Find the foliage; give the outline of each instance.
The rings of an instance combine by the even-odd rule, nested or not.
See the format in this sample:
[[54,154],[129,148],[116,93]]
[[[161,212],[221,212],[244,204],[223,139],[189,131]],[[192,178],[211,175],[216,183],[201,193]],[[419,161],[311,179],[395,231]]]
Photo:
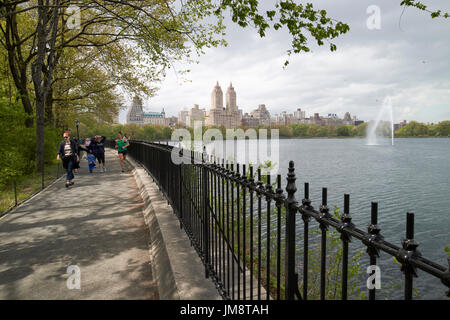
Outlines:
[[450,137],[450,121],[446,120],[435,124],[426,124],[415,121],[411,121],[406,125],[395,132],[395,135],[399,137]]
[[408,136],[412,137],[417,136],[427,136],[428,134],[428,130],[427,126],[422,123],[419,123],[415,121],[411,121],[405,126],[397,131],[397,135],[401,137]]
[[336,132],[337,136],[350,136],[351,132],[351,127],[349,126],[339,126],[336,128]]
[[[325,296],[327,300],[336,300],[341,298],[341,294],[342,284],[341,280],[342,274],[342,266],[343,250],[339,232],[333,228],[329,228],[331,229],[327,234],[327,249],[326,282],[326,289]],[[320,276],[321,266],[320,264],[321,244],[308,250],[309,269],[308,286],[308,299],[320,299]],[[364,251],[360,250],[353,255],[349,257],[348,266],[348,295],[349,299],[365,299],[365,293],[359,288],[360,262]],[[318,226],[310,230],[310,236],[322,234]],[[334,205],[334,217],[339,220],[339,208]],[[296,255],[303,255],[302,248],[298,248],[299,253]]]
[[[292,135],[289,137],[302,138],[325,137],[364,137],[366,134],[366,130],[367,124],[365,123],[361,124],[357,126],[352,125],[330,126],[320,126],[316,124],[304,124],[294,123],[287,126],[292,129]],[[287,137],[284,132],[280,130],[280,137]]]
[[[0,152],[0,186],[4,186],[23,175],[28,175],[33,171],[35,163],[35,128],[27,128],[24,124],[24,120],[27,116],[19,102],[10,103],[4,99],[0,99],[0,132],[2,132],[2,152]],[[57,130],[48,125],[45,130],[46,136],[45,144],[44,148],[45,152],[45,163],[51,163],[55,158],[59,141],[61,140]]]
[[135,124],[116,124],[112,125],[105,123],[97,123],[93,122],[90,126],[86,126],[85,124],[81,124],[79,128],[80,130],[80,137],[86,138],[88,137],[92,137],[96,135],[103,135],[110,139],[117,139],[117,133],[120,132],[127,135],[128,139],[153,141],[158,140],[170,140],[172,134],[172,130],[171,128],[159,125],[155,125],[149,124],[142,126]]
[[429,10],[428,7],[421,2],[416,0],[402,0],[400,4],[400,5],[414,7],[420,10],[428,12],[432,18],[436,18],[441,17],[446,18],[450,17],[448,12],[442,12],[441,10],[437,10],[433,11]]
[[[6,184],[0,184],[0,192],[1,196],[0,201],[0,214],[15,205],[15,198],[17,195],[17,202],[19,203],[27,199],[42,188],[42,178],[41,173],[37,174],[33,172],[28,174],[21,172],[20,176],[13,178],[16,183],[16,196],[14,191],[14,183],[10,182]],[[56,162],[46,165],[44,175],[44,185],[47,186],[57,178],[58,178],[65,173],[60,162]]]

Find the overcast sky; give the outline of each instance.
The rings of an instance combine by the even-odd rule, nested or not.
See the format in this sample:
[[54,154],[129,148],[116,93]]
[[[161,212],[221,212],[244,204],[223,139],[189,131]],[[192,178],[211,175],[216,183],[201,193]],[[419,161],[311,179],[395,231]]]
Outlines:
[[[290,48],[290,39],[287,32],[272,31],[264,38],[260,38],[253,28],[244,28],[227,23],[227,39],[229,46],[208,50],[197,65],[183,66],[192,70],[187,76],[190,82],[185,81],[172,70],[168,71],[166,80],[160,84],[160,90],[156,96],[143,102],[146,111],[160,111],[164,108],[168,116],[175,115],[184,107],[190,108],[196,103],[202,108],[210,109],[210,95],[217,80],[225,93],[231,80],[237,94],[237,105],[247,113],[264,103],[272,115],[284,111],[292,114],[298,107],[306,111],[306,115],[335,113],[342,118],[347,111],[365,121],[376,118],[386,96],[391,96],[394,112],[394,122],[415,120],[423,122],[436,122],[450,119],[450,19],[432,19],[429,14],[410,7],[403,12],[399,0],[313,0],[316,9],[325,9],[329,16],[349,24],[351,31],[334,41],[338,51],[330,52],[328,44],[320,47],[310,41],[311,52],[291,56],[289,66],[283,70],[283,64],[287,57],[286,50]],[[372,14],[366,11],[370,5],[377,5],[381,11],[381,29],[370,30],[367,26],[367,20]],[[431,8],[450,12],[450,0],[423,0]],[[120,122],[125,123],[126,115],[126,109],[120,113]],[[269,0],[259,1],[268,4]]]

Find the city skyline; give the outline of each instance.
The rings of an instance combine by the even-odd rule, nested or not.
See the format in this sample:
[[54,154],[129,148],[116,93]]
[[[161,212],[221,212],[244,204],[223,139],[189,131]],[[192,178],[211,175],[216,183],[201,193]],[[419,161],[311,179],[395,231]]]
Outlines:
[[[432,19],[428,14],[410,8],[403,13],[399,4],[386,1],[361,1],[356,4],[346,0],[338,5],[329,0],[316,1],[314,6],[326,9],[330,16],[350,24],[350,32],[336,40],[337,52],[330,52],[327,45],[320,47],[311,42],[311,53],[291,56],[289,65],[283,70],[283,64],[287,57],[285,53],[290,44],[286,33],[270,32],[266,38],[261,38],[250,28],[245,29],[229,24],[227,28],[229,47],[208,49],[205,55],[199,58],[200,63],[193,65],[174,64],[179,69],[192,69],[187,78],[192,82],[182,82],[180,76],[169,70],[165,81],[160,84],[161,89],[156,96],[144,102],[145,109],[155,111],[165,108],[167,115],[176,115],[184,107],[190,108],[195,104],[206,109],[210,108],[210,88],[217,81],[224,84],[233,82],[239,96],[237,104],[245,114],[264,103],[271,113],[292,112],[299,108],[306,110],[309,115],[335,113],[342,117],[347,111],[366,121],[375,119],[385,97],[391,96],[394,109],[394,122],[406,121],[437,122],[450,119],[450,60],[450,42],[442,32],[444,26],[448,26],[448,21],[441,19]],[[369,30],[365,23],[369,16],[365,11],[371,3],[381,8],[381,30]],[[449,11],[450,4],[443,1],[433,1],[433,7]],[[120,116],[120,121],[124,123],[125,109]],[[125,99],[126,108],[131,103],[131,99]]]
[[297,123],[324,125],[358,125],[365,122],[347,112],[342,119],[336,113],[329,113],[325,116],[316,113],[306,116],[306,111],[298,107],[293,113],[285,110],[279,113],[271,114],[264,104],[261,104],[250,112],[243,113],[237,104],[238,96],[231,82],[228,87],[225,95],[218,80],[212,90],[210,107],[204,108],[200,108],[198,104],[194,104],[192,108],[183,107],[178,113],[178,117],[174,116],[166,118],[166,114],[163,107],[162,112],[149,112],[144,110],[141,97],[134,96],[132,103],[128,109],[126,123],[142,125],[151,124],[156,124],[168,126],[174,126],[177,122],[188,127],[194,127],[194,121],[201,121],[203,126],[222,126],[226,128],[236,128],[240,126],[255,127],[262,125],[285,125]]

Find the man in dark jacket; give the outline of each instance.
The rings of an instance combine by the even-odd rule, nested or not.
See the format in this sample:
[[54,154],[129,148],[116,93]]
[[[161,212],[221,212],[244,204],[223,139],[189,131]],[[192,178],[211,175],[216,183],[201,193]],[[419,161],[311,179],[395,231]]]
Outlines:
[[91,143],[90,146],[92,149],[93,153],[97,160],[99,164],[101,172],[105,172],[106,171],[105,162],[105,148],[104,150],[106,137],[104,136],[99,136],[97,135],[91,139]]
[[66,186],[67,188],[75,183],[73,181],[74,177],[73,170],[76,162],[79,161],[78,156],[78,147],[76,141],[70,138],[70,131],[65,131],[63,136],[64,140],[60,144],[58,150],[57,160],[62,159],[63,167],[67,170],[66,181]]

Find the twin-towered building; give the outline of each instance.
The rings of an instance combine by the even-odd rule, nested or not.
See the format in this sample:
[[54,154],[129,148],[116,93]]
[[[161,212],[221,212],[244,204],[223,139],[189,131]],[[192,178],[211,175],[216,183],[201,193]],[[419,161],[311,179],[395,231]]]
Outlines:
[[206,112],[205,123],[206,126],[222,126],[226,128],[235,128],[241,125],[242,115],[242,110],[238,109],[237,102],[237,96],[235,91],[231,83],[226,92],[225,106],[224,108],[223,102],[224,102],[222,90],[218,82],[217,82],[211,94],[211,109]]
[[185,125],[190,127],[194,127],[194,121],[202,121],[202,124],[206,126],[213,126],[229,128],[236,128],[242,125],[244,126],[255,127],[261,125],[270,125],[270,114],[263,103],[259,107],[251,112],[250,116],[247,112],[244,116],[242,110],[237,107],[237,94],[231,82],[227,90],[225,96],[225,102],[222,89],[218,82],[217,82],[211,93],[211,106],[210,110],[199,109],[198,105],[194,105],[194,108],[190,109],[189,111],[185,108],[179,112],[179,121]]

